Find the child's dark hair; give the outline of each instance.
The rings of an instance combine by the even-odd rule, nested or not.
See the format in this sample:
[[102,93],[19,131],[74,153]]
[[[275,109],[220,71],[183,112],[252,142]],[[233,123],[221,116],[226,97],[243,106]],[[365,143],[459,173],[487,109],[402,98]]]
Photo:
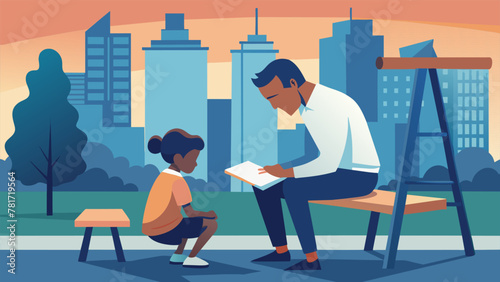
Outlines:
[[197,135],[192,135],[181,129],[176,128],[169,131],[164,135],[163,140],[160,136],[156,135],[150,138],[148,142],[148,150],[154,154],[161,153],[163,159],[168,163],[174,163],[173,157],[177,154],[181,154],[182,158],[189,152],[193,150],[201,150],[205,147],[203,139]]

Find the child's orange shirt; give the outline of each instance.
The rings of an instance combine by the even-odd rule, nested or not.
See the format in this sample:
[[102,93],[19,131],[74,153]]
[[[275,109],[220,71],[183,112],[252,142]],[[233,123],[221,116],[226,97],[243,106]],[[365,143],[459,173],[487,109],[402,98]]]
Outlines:
[[165,169],[156,179],[150,191],[147,201],[144,213],[142,229],[143,233],[149,236],[159,235],[167,232],[175,228],[180,223],[183,218],[181,211],[182,206],[190,203],[192,200],[191,194],[188,186],[181,174],[171,169]]

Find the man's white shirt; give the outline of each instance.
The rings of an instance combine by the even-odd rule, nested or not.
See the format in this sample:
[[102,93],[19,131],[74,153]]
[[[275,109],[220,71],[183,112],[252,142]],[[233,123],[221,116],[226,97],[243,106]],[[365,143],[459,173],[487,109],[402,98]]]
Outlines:
[[301,114],[303,121],[319,151],[319,156],[310,162],[294,167],[293,168],[294,174],[296,178],[317,176],[335,172],[339,168],[377,173],[380,167],[379,159],[365,118],[361,110],[357,104],[352,98],[341,92],[316,83],[316,85],[305,107]]

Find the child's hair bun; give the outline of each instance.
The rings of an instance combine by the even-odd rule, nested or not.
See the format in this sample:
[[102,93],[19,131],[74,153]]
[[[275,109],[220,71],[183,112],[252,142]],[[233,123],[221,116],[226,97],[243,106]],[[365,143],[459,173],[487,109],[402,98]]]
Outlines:
[[149,141],[148,142],[148,149],[151,153],[156,154],[160,153],[161,151],[162,138],[160,136],[156,135],[152,137],[151,137]]

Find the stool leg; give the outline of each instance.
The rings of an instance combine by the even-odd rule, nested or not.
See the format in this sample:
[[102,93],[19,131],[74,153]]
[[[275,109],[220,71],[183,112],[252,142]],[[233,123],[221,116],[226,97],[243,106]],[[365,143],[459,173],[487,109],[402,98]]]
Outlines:
[[125,259],[118,231],[117,227],[111,227],[111,231],[115,248],[116,255],[119,262],[125,262]]
[[367,251],[372,251],[373,249],[375,239],[379,220],[380,214],[380,213],[372,211],[370,217],[369,224],[367,232],[367,237],[366,235],[364,250]]
[[86,227],[84,237],[82,244],[80,253],[78,261],[82,262],[86,260],[90,243],[91,236],[93,227]]

